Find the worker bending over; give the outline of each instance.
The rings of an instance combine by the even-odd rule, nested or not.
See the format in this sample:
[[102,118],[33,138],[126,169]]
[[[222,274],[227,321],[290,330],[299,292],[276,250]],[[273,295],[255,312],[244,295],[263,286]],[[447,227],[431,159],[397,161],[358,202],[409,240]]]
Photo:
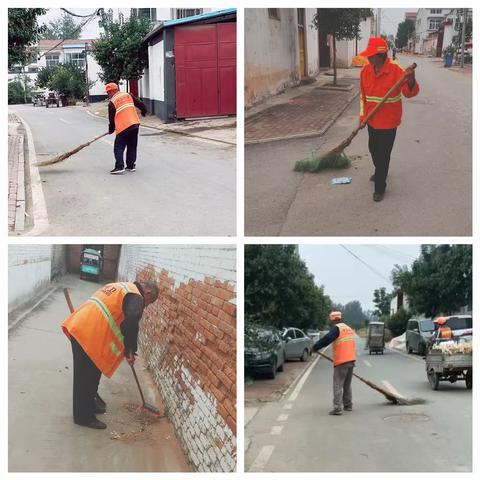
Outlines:
[[[145,117],[147,110],[145,104],[137,98],[126,92],[120,92],[116,83],[108,83],[106,86],[106,92],[110,100],[108,105],[109,119],[109,135],[115,131],[116,135],[114,146],[115,165],[114,169],[109,172],[112,174],[121,174],[126,171],[131,172],[136,172],[137,147],[140,122],[136,109],[137,108],[141,111],[141,115]],[[123,156],[126,148],[126,170]]]
[[369,149],[376,172],[371,176],[370,180],[375,182],[375,188],[373,196],[374,201],[381,201],[384,197],[391,153],[394,144],[397,128],[401,124],[402,112],[402,94],[408,98],[416,96],[420,90],[415,78],[415,71],[411,66],[405,70],[395,61],[390,61],[387,54],[388,50],[388,43],[382,38],[369,38],[367,49],[358,55],[367,57],[369,64],[364,66],[360,74],[360,128],[365,128],[364,118],[382,99],[393,85],[405,74],[406,78],[405,83],[391,94],[384,104],[368,121]]
[[101,374],[111,377],[124,358],[132,366],[135,361],[139,323],[145,307],[158,299],[159,290],[155,282],[118,282],[108,284],[98,290],[63,322],[62,327],[64,333],[71,341],[73,357],[73,419],[76,424],[96,429],[105,429],[107,425],[96,418],[95,413],[105,413],[106,405],[98,396],[97,392]]
[[313,349],[315,352],[333,343],[333,362],[334,366],[333,385],[333,409],[328,413],[331,415],[342,415],[342,405],[344,410],[351,411],[353,407],[351,384],[356,358],[354,334],[353,330],[347,325],[341,322],[342,316],[341,312],[335,311],[330,313],[329,317],[332,327],[329,332],[314,344]]
[[435,327],[436,325],[436,330],[434,336],[434,341],[447,341],[452,339],[453,337],[451,328],[447,325],[447,321],[445,317],[437,317],[434,321]]

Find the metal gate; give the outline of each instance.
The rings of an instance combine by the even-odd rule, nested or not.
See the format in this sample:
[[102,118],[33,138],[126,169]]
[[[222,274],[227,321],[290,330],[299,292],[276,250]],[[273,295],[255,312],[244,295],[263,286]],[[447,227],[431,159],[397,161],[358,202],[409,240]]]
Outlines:
[[218,24],[176,27],[174,37],[176,88],[176,106],[177,118],[213,116],[235,114],[236,110],[236,23],[223,23]]

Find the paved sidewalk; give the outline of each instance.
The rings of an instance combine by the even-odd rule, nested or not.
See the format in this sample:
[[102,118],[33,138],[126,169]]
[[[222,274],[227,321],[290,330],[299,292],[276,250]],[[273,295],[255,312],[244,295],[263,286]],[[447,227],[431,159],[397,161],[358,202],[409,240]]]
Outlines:
[[332,83],[332,76],[324,74],[320,75],[315,82],[309,85],[291,88],[264,103],[266,108],[260,110],[258,106],[253,107],[254,114],[246,114],[245,127],[245,144],[264,143],[279,140],[310,137],[323,135],[333,123],[351,103],[358,94],[358,80],[360,69],[350,69],[339,73],[338,84],[352,86],[351,90],[338,90],[325,88],[327,83]]
[[25,166],[24,161],[24,135],[19,130],[21,123],[16,115],[9,113],[8,118],[8,171],[9,179],[8,202],[8,222],[9,232],[21,232],[24,230],[25,208],[25,195],[24,170]]
[[[175,123],[165,123],[158,117],[154,115],[149,115],[140,118],[142,126],[176,134],[184,135],[231,145],[236,145],[236,117],[217,117],[196,119],[180,121]],[[90,104],[88,107],[80,104],[71,108],[82,109],[96,116],[108,118],[108,102],[104,101]]]

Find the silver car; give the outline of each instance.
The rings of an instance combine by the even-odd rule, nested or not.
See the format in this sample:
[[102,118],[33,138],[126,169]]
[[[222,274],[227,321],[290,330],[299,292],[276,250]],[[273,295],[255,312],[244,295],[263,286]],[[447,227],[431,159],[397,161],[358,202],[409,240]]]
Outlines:
[[313,344],[313,340],[306,335],[302,330],[292,327],[285,328],[282,332],[282,338],[285,343],[285,359],[299,359],[303,362],[307,360],[312,351]]

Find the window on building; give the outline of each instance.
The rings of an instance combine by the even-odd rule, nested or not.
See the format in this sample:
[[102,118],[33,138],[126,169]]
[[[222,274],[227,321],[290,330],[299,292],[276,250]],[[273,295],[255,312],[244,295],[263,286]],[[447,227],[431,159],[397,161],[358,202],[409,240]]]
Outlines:
[[441,18],[432,18],[430,19],[429,20],[429,30],[438,30],[439,27],[442,20]]
[[430,14],[442,14],[442,9],[431,9],[430,12]]
[[305,26],[305,9],[303,8],[298,8],[297,11],[297,18],[298,26],[302,26],[301,27]]
[[45,54],[46,66],[49,67],[53,67],[59,64],[59,54],[47,54],[46,56]]
[[280,13],[278,8],[268,8],[268,15],[270,19],[280,20]]
[[83,52],[66,52],[65,55],[65,63],[72,63],[76,65],[76,66],[80,68],[84,68],[85,65],[84,54]]
[[132,13],[137,16],[140,17],[144,17],[148,18],[151,22],[156,22],[157,18],[156,12],[156,8],[140,8],[136,9],[132,9]]
[[200,15],[203,13],[203,9],[199,8],[195,9],[175,9],[175,18],[178,19],[185,18],[193,16]]

